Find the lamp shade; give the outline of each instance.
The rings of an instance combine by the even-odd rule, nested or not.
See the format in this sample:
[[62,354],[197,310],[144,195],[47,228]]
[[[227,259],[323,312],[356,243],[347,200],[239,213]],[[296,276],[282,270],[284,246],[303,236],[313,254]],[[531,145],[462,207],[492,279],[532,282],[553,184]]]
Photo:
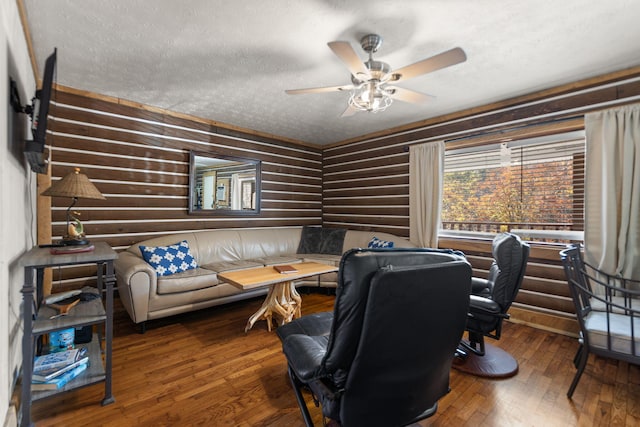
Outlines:
[[67,175],[60,180],[55,182],[48,189],[41,193],[44,196],[77,198],[98,199],[107,200],[90,181],[86,175],[80,173],[80,168],[75,168],[74,172]]

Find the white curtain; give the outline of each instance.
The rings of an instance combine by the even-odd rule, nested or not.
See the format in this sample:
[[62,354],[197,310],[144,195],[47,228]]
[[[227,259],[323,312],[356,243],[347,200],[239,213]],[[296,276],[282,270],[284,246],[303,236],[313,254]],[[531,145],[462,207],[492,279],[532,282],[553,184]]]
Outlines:
[[592,113],[585,115],[586,142],[585,189],[585,257],[588,262],[606,273],[640,280],[640,104],[628,106]]
[[410,146],[410,160],[409,164],[410,178],[409,199],[410,213],[410,241],[421,247],[438,248],[438,230],[440,226],[441,213],[445,145],[443,141],[434,142]]
[[241,189],[241,184],[240,175],[237,173],[232,174],[232,179],[230,191],[231,196],[231,210],[241,210],[241,196],[242,198]]

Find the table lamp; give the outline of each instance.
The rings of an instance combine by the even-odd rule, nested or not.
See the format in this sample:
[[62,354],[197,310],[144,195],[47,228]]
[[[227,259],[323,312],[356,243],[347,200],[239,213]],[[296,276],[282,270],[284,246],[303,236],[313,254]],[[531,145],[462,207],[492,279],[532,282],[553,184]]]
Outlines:
[[79,219],[71,214],[71,210],[77,202],[79,198],[96,199],[107,200],[94,185],[90,181],[86,175],[80,173],[80,168],[75,168],[73,172],[52,184],[48,189],[41,193],[41,195],[55,197],[68,197],[72,198],[72,202],[66,212],[67,232],[60,243],[62,245],[88,245],[90,241],[86,239],[82,224]]

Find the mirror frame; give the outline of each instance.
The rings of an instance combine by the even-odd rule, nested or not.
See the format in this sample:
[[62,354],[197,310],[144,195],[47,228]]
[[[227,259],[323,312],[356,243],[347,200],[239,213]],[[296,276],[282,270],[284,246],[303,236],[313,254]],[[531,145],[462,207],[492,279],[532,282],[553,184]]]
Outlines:
[[[239,216],[256,215],[260,213],[261,197],[261,161],[247,158],[225,155],[215,152],[203,152],[190,150],[189,178],[188,213],[193,215],[216,216]],[[197,193],[196,195],[196,156],[222,160],[241,162],[251,165],[255,168],[255,209],[242,209],[238,210],[226,209],[195,209]]]

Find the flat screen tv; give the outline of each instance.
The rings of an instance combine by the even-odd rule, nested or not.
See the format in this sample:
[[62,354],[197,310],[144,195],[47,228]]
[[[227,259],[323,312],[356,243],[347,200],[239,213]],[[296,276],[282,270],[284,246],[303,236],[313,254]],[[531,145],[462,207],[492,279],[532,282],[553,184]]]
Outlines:
[[48,164],[47,160],[48,156],[45,151],[45,146],[48,115],[56,66],[56,59],[57,49],[54,49],[53,53],[46,59],[44,73],[41,88],[37,90],[32,102],[31,108],[26,111],[31,117],[31,130],[33,139],[26,141],[24,153],[32,171],[38,173],[47,173],[47,168]]

